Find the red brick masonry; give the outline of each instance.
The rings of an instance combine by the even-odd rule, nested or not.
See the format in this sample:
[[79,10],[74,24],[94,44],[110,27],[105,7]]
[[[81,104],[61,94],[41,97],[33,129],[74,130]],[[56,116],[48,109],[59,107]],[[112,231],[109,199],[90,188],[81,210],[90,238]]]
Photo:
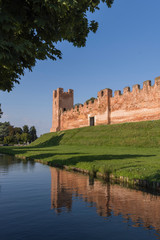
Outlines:
[[149,80],[143,82],[143,87],[144,88],[140,89],[140,85],[137,84],[133,86],[132,91],[127,87],[123,89],[123,95],[119,90],[114,92],[114,96],[112,96],[112,90],[107,88],[102,90],[98,92],[98,96],[93,103],[91,102],[87,105],[86,103],[77,107],[73,108],[73,90],[69,89],[68,92],[63,92],[63,88],[59,88],[53,91],[53,105],[52,128],[49,130],[52,132],[88,126],[92,125],[94,121],[94,125],[107,124],[112,124],[128,122],[134,122],[152,120],[156,120],[160,119],[160,77],[157,77],[153,86],[151,86],[151,81]]

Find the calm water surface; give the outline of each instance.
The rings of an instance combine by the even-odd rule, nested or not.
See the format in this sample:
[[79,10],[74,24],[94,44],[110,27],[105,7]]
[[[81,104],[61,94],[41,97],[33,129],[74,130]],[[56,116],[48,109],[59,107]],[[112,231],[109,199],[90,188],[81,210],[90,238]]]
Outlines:
[[40,240],[57,239],[79,240],[92,239],[106,239],[110,240],[114,239],[119,240],[146,239],[160,239],[160,197],[134,190],[121,187],[117,185],[103,184],[97,180],[93,181],[87,176],[75,173],[68,172],[37,163],[31,162],[22,162],[17,160],[10,156],[4,155],[0,155],[0,240],[15,240],[36,239]]

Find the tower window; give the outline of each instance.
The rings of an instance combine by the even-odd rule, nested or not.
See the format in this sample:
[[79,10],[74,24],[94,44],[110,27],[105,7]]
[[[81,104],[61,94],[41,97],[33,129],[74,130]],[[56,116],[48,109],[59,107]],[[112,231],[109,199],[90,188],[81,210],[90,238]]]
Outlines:
[[104,93],[105,92],[101,91],[101,97],[103,97]]

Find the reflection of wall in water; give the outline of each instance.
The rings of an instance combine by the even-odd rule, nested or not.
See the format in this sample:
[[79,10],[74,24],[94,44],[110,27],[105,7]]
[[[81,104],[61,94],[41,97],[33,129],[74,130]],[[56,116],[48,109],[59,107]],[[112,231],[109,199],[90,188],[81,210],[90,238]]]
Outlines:
[[72,195],[75,194],[80,197],[85,201],[91,203],[91,207],[94,203],[100,216],[110,216],[112,211],[115,216],[120,214],[126,219],[130,219],[136,224],[133,226],[138,226],[139,222],[143,222],[143,226],[147,228],[153,227],[159,231],[160,229],[160,197],[149,194],[136,190],[124,188],[120,186],[116,185],[103,185],[100,181],[96,180],[93,185],[89,185],[89,179],[87,176],[79,174],[56,169],[51,167],[51,202],[52,208],[58,209],[65,207],[68,209],[71,209],[72,201]]

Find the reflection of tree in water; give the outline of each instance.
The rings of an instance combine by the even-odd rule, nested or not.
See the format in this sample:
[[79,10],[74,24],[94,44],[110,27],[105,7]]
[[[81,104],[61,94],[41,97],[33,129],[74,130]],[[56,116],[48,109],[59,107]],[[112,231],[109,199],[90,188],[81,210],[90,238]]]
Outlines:
[[112,209],[111,211],[110,202],[110,183],[107,183],[107,194],[106,198],[107,196],[107,201],[106,205],[107,209],[107,217],[110,217],[111,215]]
[[7,174],[10,168],[14,167],[14,166],[16,163],[18,167],[22,167],[24,171],[28,169],[29,168],[34,168],[35,164],[35,162],[33,161],[23,160],[16,158],[13,156],[4,154],[0,154],[0,174]]
[[97,212],[100,216],[107,217],[114,215],[116,216],[121,215],[126,223],[135,227],[144,227],[148,229],[155,229],[159,239],[160,237],[160,196],[157,196],[147,193],[136,190],[124,188],[118,185],[112,185],[108,183],[103,184],[99,181],[92,178],[84,175],[57,169],[53,168],[49,168],[51,169],[51,207],[56,209],[56,211],[60,213],[65,209],[71,210],[72,204],[72,199],[73,195],[77,196],[87,202],[90,203],[89,207],[96,206]]

